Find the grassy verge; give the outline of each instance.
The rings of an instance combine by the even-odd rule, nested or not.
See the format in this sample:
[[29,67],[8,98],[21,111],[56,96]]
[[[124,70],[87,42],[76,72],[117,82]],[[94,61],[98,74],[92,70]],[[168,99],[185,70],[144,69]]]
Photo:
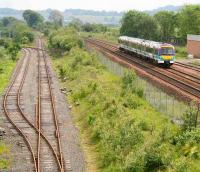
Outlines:
[[196,61],[194,62],[191,63],[196,66],[200,66],[200,61]]
[[176,53],[176,58],[179,59],[187,59],[187,51],[185,46],[177,46],[175,47]]
[[0,141],[0,169],[7,169],[10,165],[10,154],[9,156],[10,152],[10,151],[7,145],[6,145]]
[[22,52],[20,52],[22,51],[18,52],[16,59],[17,60],[12,61],[14,60],[10,60],[12,59],[6,56],[4,58],[0,58],[0,82],[1,80],[0,85],[0,95],[1,95],[8,83],[10,79],[10,77],[13,71],[18,59],[22,56]]
[[195,164],[200,163],[199,130],[187,131],[182,131],[176,126],[170,122],[170,120],[150,106],[143,98],[143,90],[134,88],[136,75],[130,71],[125,74],[123,78],[119,78],[108,71],[97,59],[94,54],[91,54],[82,49],[77,48],[73,48],[66,56],[53,59],[53,64],[58,76],[61,81],[63,86],[71,90],[68,94],[67,98],[72,106],[72,110],[73,116],[82,134],[82,138],[83,148],[85,152],[89,171],[93,172],[98,171],[108,172],[157,171],[181,171],[200,171],[200,167]]
[[0,85],[0,94],[2,94],[3,90],[4,90],[8,83],[12,72],[16,63],[16,62],[13,61],[9,59],[2,59],[4,60],[0,60],[0,82],[1,80]]

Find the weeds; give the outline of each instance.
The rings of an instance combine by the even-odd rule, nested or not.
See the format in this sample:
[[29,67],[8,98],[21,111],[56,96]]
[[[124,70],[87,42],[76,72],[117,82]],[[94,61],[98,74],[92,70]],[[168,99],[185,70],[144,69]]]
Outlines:
[[67,70],[65,69],[61,66],[59,66],[58,70],[59,68],[59,77],[63,83],[65,81],[67,73]]

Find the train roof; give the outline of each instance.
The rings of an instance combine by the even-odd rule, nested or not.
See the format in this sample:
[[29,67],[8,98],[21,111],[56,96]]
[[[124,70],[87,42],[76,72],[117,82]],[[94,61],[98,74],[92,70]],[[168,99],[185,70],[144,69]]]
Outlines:
[[166,43],[152,41],[143,39],[136,38],[125,36],[121,36],[120,35],[119,40],[123,41],[128,42],[139,44],[147,47],[159,49],[160,48],[163,46],[169,46],[173,47],[173,45]]

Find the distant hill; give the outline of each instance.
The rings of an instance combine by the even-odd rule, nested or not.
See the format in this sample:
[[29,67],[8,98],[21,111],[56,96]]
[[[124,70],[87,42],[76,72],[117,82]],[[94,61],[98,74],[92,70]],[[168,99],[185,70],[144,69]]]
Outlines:
[[147,11],[143,11],[151,15],[153,15],[158,12],[161,11],[172,11],[177,12],[184,6],[176,6],[168,5],[170,6],[166,6],[151,10]]
[[23,11],[21,10],[17,10],[9,8],[0,8],[0,18],[6,17],[9,16],[14,17],[18,19],[22,19],[22,17]]
[[[65,22],[67,23],[76,18],[80,19],[83,22],[98,23],[110,25],[119,25],[121,19],[124,13],[125,12],[107,11],[97,11],[91,10],[73,9],[66,9],[66,10],[62,12],[64,17]],[[22,14],[23,14],[23,10],[17,10],[9,8],[0,8],[0,18],[6,17],[7,16],[11,16],[19,19],[23,19]],[[148,11],[143,11],[151,15],[153,15],[158,12],[161,11],[165,10],[170,11],[178,11],[183,6],[167,6]],[[51,9],[48,9],[44,10],[38,11],[47,21],[48,19],[49,13],[53,10]]]

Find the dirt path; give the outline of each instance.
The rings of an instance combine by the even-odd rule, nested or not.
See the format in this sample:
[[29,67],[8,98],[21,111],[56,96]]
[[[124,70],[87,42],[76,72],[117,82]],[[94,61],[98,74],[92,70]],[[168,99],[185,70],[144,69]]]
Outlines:
[[[61,138],[61,144],[63,152],[65,171],[84,172],[85,170],[85,166],[84,157],[81,148],[79,144],[78,130],[73,123],[72,119],[70,116],[70,111],[66,102],[65,97],[61,92],[59,83],[53,70],[51,66],[50,58],[47,58],[47,63],[51,78],[53,91],[55,102],[55,106],[58,116],[58,123],[60,128]],[[7,170],[2,170],[4,171],[27,172],[34,170],[30,170],[30,166],[33,166],[30,153],[23,139],[13,127],[7,120],[3,111],[1,109],[0,113],[1,121],[0,126],[6,128],[7,135],[4,138],[5,142],[11,145],[12,163],[11,168]],[[37,84],[38,76],[38,52],[35,50],[29,50],[30,54],[29,56],[30,60],[30,64],[22,91],[21,100],[24,113],[25,112],[26,116],[31,122],[34,126],[36,122],[35,117],[35,107],[37,102],[37,98],[38,94],[37,95],[38,83]],[[47,171],[51,172],[55,172],[55,168],[50,167]],[[56,133],[44,133],[49,137],[50,137]],[[51,122],[48,123],[48,118],[45,126],[51,125]],[[2,98],[0,98],[0,102],[2,106]]]

